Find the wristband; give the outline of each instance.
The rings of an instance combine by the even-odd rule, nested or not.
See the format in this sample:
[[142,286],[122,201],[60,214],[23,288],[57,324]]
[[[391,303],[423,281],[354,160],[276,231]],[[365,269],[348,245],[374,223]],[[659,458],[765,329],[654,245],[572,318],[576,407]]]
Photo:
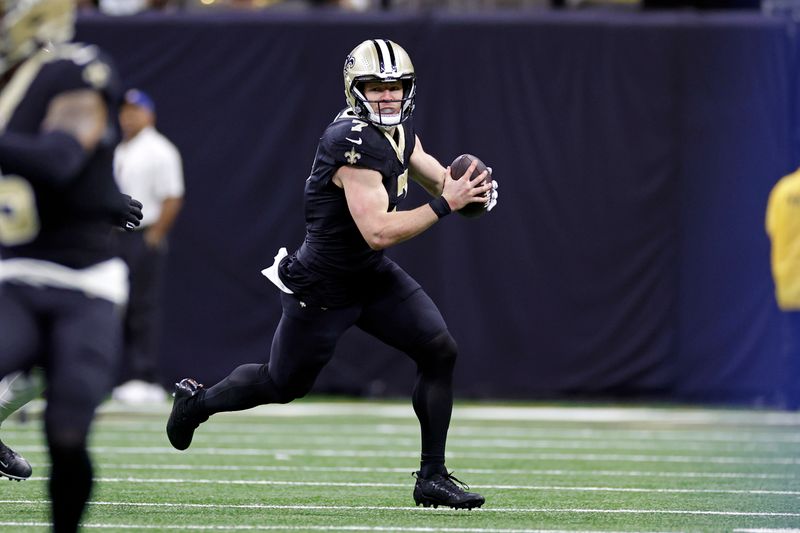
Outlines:
[[428,203],[428,204],[437,216],[439,219],[451,213],[451,209],[447,201],[443,196],[439,196]]

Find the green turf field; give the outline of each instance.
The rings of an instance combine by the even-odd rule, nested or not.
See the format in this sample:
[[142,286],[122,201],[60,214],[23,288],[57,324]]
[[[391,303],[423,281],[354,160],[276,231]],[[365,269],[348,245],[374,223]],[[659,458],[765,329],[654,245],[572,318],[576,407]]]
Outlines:
[[[448,467],[488,500],[482,509],[470,511],[415,507],[411,496],[418,457],[418,431],[413,413],[407,402],[328,402],[310,399],[283,406],[267,406],[242,413],[216,415],[200,429],[190,450],[181,453],[170,448],[163,430],[170,405],[131,408],[110,402],[102,406],[91,441],[97,484],[83,524],[88,531],[437,531],[482,533],[536,531],[800,531],[800,413],[655,407],[516,405],[458,403],[451,426]],[[47,457],[41,434],[40,405],[34,405],[29,422],[6,421],[0,438],[33,462],[33,479],[21,483],[0,479],[0,531],[45,532],[48,526]]]

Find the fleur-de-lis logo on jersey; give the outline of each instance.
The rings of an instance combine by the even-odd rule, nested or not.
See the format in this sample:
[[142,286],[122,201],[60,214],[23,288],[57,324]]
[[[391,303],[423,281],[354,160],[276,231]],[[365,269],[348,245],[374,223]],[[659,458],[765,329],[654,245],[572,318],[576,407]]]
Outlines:
[[356,163],[361,157],[361,154],[357,153],[354,148],[350,148],[352,149],[350,151],[345,153],[345,159],[346,157],[348,163],[352,165]]

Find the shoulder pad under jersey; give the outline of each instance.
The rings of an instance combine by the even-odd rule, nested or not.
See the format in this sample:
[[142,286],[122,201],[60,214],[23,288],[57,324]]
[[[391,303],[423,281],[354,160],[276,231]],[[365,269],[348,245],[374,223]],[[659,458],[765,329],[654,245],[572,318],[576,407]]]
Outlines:
[[340,165],[352,165],[382,172],[385,165],[386,158],[390,156],[387,152],[388,146],[382,132],[368,123],[358,118],[340,114],[335,121],[330,124],[323,134],[320,144],[336,163]]

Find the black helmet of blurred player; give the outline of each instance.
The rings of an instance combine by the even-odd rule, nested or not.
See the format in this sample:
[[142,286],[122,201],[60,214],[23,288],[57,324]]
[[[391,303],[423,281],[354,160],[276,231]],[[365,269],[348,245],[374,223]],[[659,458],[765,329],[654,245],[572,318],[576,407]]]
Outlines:
[[[414,111],[416,92],[416,78],[413,65],[409,56],[404,49],[392,41],[383,39],[371,39],[361,43],[347,56],[344,66],[344,79],[345,95],[348,105],[358,117],[377,126],[386,128],[396,126],[409,118]],[[399,114],[389,115],[375,112],[364,94],[363,85],[367,82],[400,82],[404,90]]]
[[74,0],[0,0],[0,77],[19,63],[31,56],[48,43],[60,43],[70,40],[74,33],[75,7]]

